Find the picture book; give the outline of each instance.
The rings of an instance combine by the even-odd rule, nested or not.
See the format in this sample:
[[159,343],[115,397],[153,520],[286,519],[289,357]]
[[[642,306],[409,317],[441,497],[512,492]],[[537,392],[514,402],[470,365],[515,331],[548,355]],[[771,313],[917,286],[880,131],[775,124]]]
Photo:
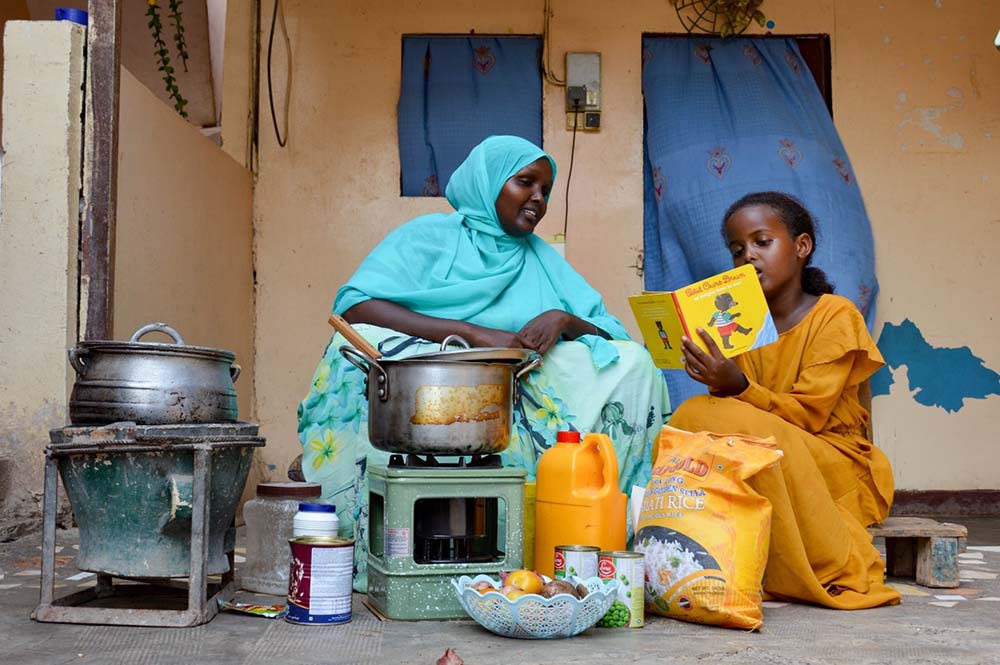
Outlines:
[[731,357],[776,341],[778,336],[754,267],[748,264],[713,276],[701,281],[670,292],[649,292],[630,297],[629,302],[644,340],[656,366],[665,369],[684,369],[681,337],[686,336],[707,352],[704,343],[696,331],[699,327],[708,332],[726,357]]

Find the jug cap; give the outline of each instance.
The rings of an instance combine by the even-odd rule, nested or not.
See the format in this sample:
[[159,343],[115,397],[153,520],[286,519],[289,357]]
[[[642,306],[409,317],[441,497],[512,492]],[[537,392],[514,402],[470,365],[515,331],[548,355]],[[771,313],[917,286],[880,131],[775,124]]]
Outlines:
[[335,506],[333,505],[310,503],[299,503],[299,510],[302,512],[336,513]]
[[564,443],[580,443],[581,439],[580,431],[559,431],[557,434],[557,442]]

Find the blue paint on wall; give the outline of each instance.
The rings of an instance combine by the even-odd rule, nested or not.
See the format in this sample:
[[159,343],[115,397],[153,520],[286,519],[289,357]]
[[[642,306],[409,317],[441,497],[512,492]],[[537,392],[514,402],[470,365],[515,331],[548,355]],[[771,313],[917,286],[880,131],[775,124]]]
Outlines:
[[887,395],[894,380],[889,368],[896,369],[905,364],[910,391],[916,391],[913,398],[920,404],[942,408],[953,413],[964,407],[964,399],[983,399],[990,395],[1000,395],[1000,374],[985,366],[984,361],[973,354],[968,347],[952,348],[930,346],[917,326],[906,318],[900,325],[885,323],[877,344],[888,364],[871,378],[872,396]]

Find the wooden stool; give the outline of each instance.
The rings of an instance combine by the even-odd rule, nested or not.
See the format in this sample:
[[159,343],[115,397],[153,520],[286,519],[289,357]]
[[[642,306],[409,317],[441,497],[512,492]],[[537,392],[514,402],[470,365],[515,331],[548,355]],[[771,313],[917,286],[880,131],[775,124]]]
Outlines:
[[956,524],[937,522],[931,519],[910,517],[889,517],[882,524],[874,525],[868,529],[872,537],[885,537],[887,571],[889,575],[914,579],[919,584],[927,587],[950,588],[959,586],[958,553],[964,550],[967,533],[966,527]]

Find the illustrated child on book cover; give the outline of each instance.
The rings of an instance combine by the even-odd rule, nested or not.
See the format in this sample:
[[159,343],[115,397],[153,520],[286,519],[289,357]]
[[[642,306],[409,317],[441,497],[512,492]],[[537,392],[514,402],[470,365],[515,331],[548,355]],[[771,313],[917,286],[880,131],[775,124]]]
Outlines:
[[662,322],[656,319],[655,324],[658,330],[658,335],[663,343],[665,349],[672,350],[673,348],[670,343],[668,334],[664,329]]
[[716,310],[707,324],[708,327],[715,327],[720,337],[724,348],[729,349],[734,348],[729,340],[731,335],[736,332],[746,335],[752,332],[752,328],[745,328],[735,321],[742,313],[729,311],[738,304],[729,292],[722,292],[716,296],[714,302]]

